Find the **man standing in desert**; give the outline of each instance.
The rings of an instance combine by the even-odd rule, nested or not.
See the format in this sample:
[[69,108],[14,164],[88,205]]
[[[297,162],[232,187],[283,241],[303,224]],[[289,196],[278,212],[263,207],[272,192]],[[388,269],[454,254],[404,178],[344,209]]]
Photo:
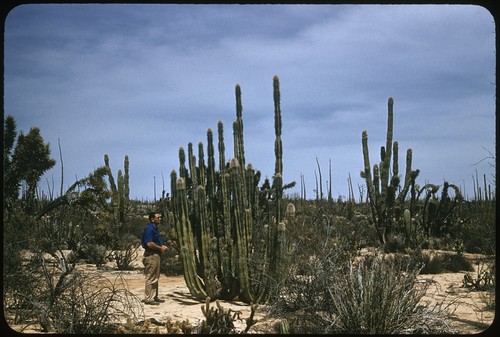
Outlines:
[[152,211],[148,216],[149,222],[145,227],[142,234],[141,245],[145,249],[143,259],[145,279],[145,297],[143,302],[148,305],[158,305],[165,301],[158,297],[158,286],[160,274],[160,269],[161,253],[166,251],[169,248],[163,244],[163,240],[159,232],[158,226],[161,221],[161,214]]

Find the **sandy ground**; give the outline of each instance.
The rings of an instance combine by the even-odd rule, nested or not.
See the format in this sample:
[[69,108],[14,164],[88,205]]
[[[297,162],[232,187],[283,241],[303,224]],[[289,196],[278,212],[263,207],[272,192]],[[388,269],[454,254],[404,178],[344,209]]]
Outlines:
[[[422,301],[431,305],[438,303],[450,313],[450,325],[455,333],[464,334],[474,334],[482,332],[490,327],[494,319],[495,314],[493,310],[487,308],[487,303],[493,301],[486,291],[471,291],[462,286],[463,278],[465,273],[444,273],[432,275],[420,275],[420,281],[429,282],[430,286]],[[165,323],[169,317],[171,321],[181,321],[188,320],[194,326],[199,325],[204,318],[201,308],[205,304],[191,296],[182,275],[178,276],[169,276],[161,275],[159,283],[159,296],[166,301],[157,306],[138,304],[143,307],[144,319],[150,319],[154,322]],[[102,276],[115,279],[119,276],[123,279],[129,291],[140,299],[144,298],[144,283],[143,266],[140,256],[133,263],[134,269],[127,271],[119,271],[110,263],[106,268],[98,270],[94,265],[79,265],[78,268],[90,272],[97,272]],[[266,307],[262,305],[257,308],[254,318],[258,321],[250,329],[247,333],[276,333],[275,327],[277,320],[266,317]],[[236,329],[240,332],[244,330],[246,326],[245,319],[250,316],[250,306],[241,302],[219,301],[223,308],[241,312],[241,319],[235,322]],[[38,333],[37,328],[24,331],[26,333]],[[159,324],[160,332],[166,332]],[[210,304],[215,307],[215,302]]]
[[[462,334],[474,334],[482,332],[492,324],[495,314],[493,310],[487,310],[488,293],[484,291],[472,291],[462,286],[464,273],[444,273],[433,275],[421,275],[420,280],[430,282],[429,290],[422,300],[431,305],[442,302],[441,307],[450,313],[450,325],[455,332]],[[190,296],[189,291],[185,284],[183,276],[168,276],[161,275],[159,293],[161,298],[165,299],[165,303],[155,306],[144,305],[145,317],[153,318],[162,323],[169,316],[180,321],[187,319],[196,325],[204,319],[201,309],[203,303]],[[235,302],[219,301],[225,309],[241,312],[242,321],[236,322],[236,326],[240,331],[244,329],[246,325],[244,321],[250,314],[250,306],[241,302]],[[136,273],[132,272],[124,277],[128,282],[129,290],[142,298],[144,291],[144,281],[142,272],[140,268]],[[275,320],[267,320],[265,316],[265,305],[257,308],[255,318],[259,321],[248,332],[261,333],[269,332]]]
[[[199,325],[205,318],[202,312],[201,308],[205,303],[193,298],[185,284],[183,276],[166,276],[162,275],[160,278],[159,297],[166,301],[157,306],[144,305],[144,314],[145,318],[154,319],[159,322],[165,322],[168,316],[172,321],[183,321],[187,319],[195,326]],[[242,302],[237,302],[219,301],[224,309],[230,309],[234,312],[237,311],[241,312],[240,319],[235,322],[235,327],[240,331],[244,330],[246,325],[244,320],[250,316],[250,306]],[[144,281],[142,273],[138,273],[123,277],[127,280],[130,292],[131,291],[142,299],[144,292]],[[255,316],[256,319],[262,319],[265,314],[264,307],[257,308]],[[210,306],[216,305],[213,301]]]

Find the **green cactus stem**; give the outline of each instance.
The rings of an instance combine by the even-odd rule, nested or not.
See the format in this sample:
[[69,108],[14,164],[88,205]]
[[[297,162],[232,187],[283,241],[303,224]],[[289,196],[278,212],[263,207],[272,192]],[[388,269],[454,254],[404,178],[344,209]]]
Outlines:
[[237,158],[240,165],[243,167],[245,166],[245,157],[244,148],[243,129],[242,109],[241,98],[241,89],[239,84],[235,86],[236,106],[236,119],[234,123],[234,132],[235,136],[234,143],[234,152],[235,158]]
[[411,213],[409,209],[405,209],[403,213],[403,216],[405,227],[407,241],[409,242],[412,240],[413,234],[411,219]]
[[283,174],[282,154],[282,143],[281,139],[282,125],[280,103],[280,97],[279,80],[278,76],[274,76],[273,81],[273,90],[275,126],[275,174],[279,173]]
[[[183,267],[185,282],[191,294],[198,298],[205,298],[208,296],[205,290],[205,286],[201,281],[197,273],[193,238],[194,236],[192,232],[188,212],[188,202],[186,190],[185,179],[181,177],[177,179],[175,190],[175,199],[174,201],[178,216],[176,223],[179,243],[180,247],[180,255]],[[172,172],[171,177],[175,177],[175,172]]]

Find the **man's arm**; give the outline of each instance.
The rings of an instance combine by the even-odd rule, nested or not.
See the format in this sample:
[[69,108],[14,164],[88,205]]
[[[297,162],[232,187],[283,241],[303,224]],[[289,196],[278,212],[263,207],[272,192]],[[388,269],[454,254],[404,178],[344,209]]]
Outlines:
[[151,241],[150,241],[146,243],[146,244],[149,248],[163,252],[169,249],[168,248],[168,247],[164,245],[160,246]]

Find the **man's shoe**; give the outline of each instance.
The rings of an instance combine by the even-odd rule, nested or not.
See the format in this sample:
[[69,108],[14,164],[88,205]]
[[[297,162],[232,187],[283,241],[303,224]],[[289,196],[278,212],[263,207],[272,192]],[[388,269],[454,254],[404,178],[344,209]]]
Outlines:
[[156,301],[148,301],[144,302],[146,305],[159,305],[160,303]]
[[163,303],[166,301],[162,299],[161,299],[157,297],[153,299],[155,300],[154,301],[159,303]]

